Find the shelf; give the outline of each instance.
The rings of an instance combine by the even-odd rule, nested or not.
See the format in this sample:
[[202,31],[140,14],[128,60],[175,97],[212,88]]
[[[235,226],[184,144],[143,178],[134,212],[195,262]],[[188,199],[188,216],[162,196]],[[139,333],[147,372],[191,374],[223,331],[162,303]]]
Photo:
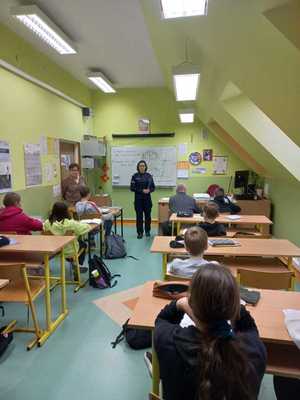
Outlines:
[[144,133],[126,134],[112,134],[112,138],[146,138],[163,137],[174,137],[175,135],[174,131],[169,133]]

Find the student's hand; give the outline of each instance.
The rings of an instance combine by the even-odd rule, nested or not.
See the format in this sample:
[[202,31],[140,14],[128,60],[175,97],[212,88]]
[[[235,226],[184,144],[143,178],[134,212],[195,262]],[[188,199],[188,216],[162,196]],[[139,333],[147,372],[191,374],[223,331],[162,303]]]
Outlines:
[[143,193],[148,194],[150,191],[150,189],[143,189]]
[[196,317],[195,317],[191,308],[188,302],[188,298],[187,297],[183,297],[176,301],[176,303],[177,309],[185,313],[195,322],[197,321]]

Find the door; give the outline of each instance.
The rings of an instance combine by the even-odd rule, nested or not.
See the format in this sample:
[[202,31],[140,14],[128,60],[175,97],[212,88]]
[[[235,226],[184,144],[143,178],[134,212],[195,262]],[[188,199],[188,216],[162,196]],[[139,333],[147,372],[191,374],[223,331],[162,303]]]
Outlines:
[[68,172],[69,166],[72,163],[76,163],[80,165],[80,143],[77,142],[65,141],[60,140],[60,163],[61,177],[61,181],[68,176]]

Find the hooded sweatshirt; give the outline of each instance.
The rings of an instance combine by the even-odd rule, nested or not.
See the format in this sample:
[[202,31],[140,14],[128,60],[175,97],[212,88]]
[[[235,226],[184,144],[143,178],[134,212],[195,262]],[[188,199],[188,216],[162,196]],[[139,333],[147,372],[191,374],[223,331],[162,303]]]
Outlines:
[[[177,310],[176,301],[173,301],[160,312],[155,322],[154,339],[154,345],[158,357],[160,369],[160,376],[162,380],[164,397],[165,400],[196,400],[199,383],[199,370],[201,367],[201,359],[199,359],[199,349],[201,345],[201,339],[202,335],[198,329],[194,326],[190,326],[183,328],[179,325],[184,315],[184,312]],[[253,396],[253,400],[257,398],[264,373],[266,365],[266,351],[264,346],[259,337],[255,322],[252,318],[247,310],[242,305],[240,321],[236,321],[234,329],[235,333],[241,342],[249,364],[248,380]]]
[[39,231],[43,230],[43,226],[42,222],[36,219],[30,217],[24,213],[22,209],[16,206],[10,206],[4,208],[0,210],[0,231],[5,232],[5,231],[10,232],[15,232],[18,234],[25,234],[23,235],[31,234],[31,231]]
[[[56,221],[51,224],[49,220],[46,220],[44,224],[44,231],[50,231],[54,235],[61,235],[61,236],[65,235],[67,231],[72,231],[77,238],[82,235],[86,234],[90,231],[90,227],[88,224],[71,219],[65,219],[62,221]],[[64,249],[64,253],[65,257],[73,256],[76,249],[78,253],[79,247],[78,239],[75,242],[75,249],[73,243],[68,244]]]

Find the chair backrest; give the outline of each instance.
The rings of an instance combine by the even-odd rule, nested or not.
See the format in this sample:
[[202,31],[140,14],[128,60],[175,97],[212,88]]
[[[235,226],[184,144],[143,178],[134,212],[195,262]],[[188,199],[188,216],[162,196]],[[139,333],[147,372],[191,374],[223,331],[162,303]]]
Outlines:
[[292,286],[294,275],[292,271],[269,272],[244,269],[238,269],[237,273],[238,275],[238,280],[241,285],[249,287],[261,289],[284,290],[288,290],[292,288]]
[[96,213],[84,213],[80,215],[79,216],[79,220],[90,219],[95,219],[93,218],[99,219],[101,217],[101,213],[99,212],[100,213],[94,212]]
[[24,282],[24,279],[22,273],[22,269],[26,266],[22,264],[16,264],[14,265],[1,265],[0,268],[0,278],[3,279],[7,279],[12,282],[20,284],[20,282]]
[[0,235],[17,235],[17,232],[13,231],[0,231]]

